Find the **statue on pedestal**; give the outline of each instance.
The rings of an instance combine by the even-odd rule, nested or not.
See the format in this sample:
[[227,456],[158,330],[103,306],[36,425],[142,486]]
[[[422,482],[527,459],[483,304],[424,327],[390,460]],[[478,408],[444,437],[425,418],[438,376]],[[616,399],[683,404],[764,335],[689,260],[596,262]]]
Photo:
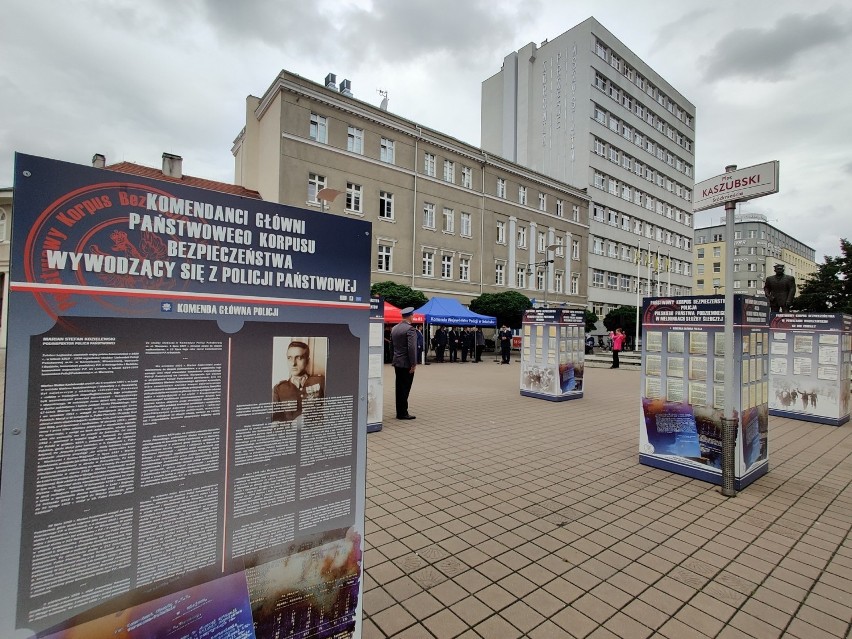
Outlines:
[[782,264],[775,264],[774,269],[776,274],[766,277],[764,285],[764,292],[769,302],[771,312],[789,312],[796,293],[796,288],[795,277],[784,274],[785,266]]

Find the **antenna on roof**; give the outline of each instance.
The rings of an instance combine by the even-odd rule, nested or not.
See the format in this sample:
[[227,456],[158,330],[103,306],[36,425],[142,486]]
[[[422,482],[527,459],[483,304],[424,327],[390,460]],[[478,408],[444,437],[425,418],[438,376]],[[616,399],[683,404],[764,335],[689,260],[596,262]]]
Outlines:
[[388,102],[388,90],[378,89],[377,90],[378,93],[384,97],[380,105],[380,110],[387,110]]

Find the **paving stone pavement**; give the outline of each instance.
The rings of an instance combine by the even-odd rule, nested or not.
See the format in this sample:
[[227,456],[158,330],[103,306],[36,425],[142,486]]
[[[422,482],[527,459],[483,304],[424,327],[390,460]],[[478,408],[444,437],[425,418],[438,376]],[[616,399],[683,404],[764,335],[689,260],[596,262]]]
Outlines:
[[578,638],[798,638],[848,637],[852,628],[852,487],[852,424],[836,427],[769,417],[770,472],[732,498],[723,497],[716,486],[638,464],[639,371],[587,368],[585,398],[561,403],[519,396],[519,364],[498,365],[487,355],[481,364],[444,363],[418,367],[411,396],[412,422],[393,419],[393,369],[385,365],[383,431],[368,434],[365,576],[363,638],[513,639]]

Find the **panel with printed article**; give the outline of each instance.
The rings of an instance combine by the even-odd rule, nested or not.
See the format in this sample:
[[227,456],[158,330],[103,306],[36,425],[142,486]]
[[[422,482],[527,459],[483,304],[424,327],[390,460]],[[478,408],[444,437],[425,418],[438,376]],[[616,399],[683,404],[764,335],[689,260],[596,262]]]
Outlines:
[[557,309],[541,308],[525,310],[522,327],[520,389],[521,395],[554,401],[561,401],[582,398],[584,386],[584,357],[585,353],[584,338],[585,326],[584,311],[576,309]]

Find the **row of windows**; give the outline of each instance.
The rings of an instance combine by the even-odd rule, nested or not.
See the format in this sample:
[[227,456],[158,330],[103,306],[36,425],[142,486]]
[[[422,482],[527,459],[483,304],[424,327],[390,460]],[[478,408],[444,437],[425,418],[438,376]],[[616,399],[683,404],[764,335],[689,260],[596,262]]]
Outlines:
[[[635,174],[658,186],[683,197],[683,191],[689,191],[683,184],[678,188],[679,183],[671,179],[661,171],[656,171],[649,166],[645,165],[633,156],[618,147],[599,138],[593,136],[592,149],[594,153],[607,159],[611,162],[622,167],[626,170]],[[671,164],[673,156],[666,152],[667,157],[666,161]],[[691,171],[686,175],[691,175]]]
[[[758,269],[758,264],[754,263],[745,264],[747,272],[760,272],[762,275],[765,271],[765,266],[761,264]],[[696,275],[703,275],[705,272],[705,264],[699,262],[696,266]],[[721,262],[712,262],[712,271],[715,273],[721,273]],[[740,263],[733,263],[733,272],[740,272],[741,268],[744,265]]]
[[[527,227],[520,225],[516,229],[516,246],[521,249],[528,249]],[[496,243],[501,244],[507,244],[507,226],[505,221],[498,220],[496,223]],[[544,253],[549,245],[547,240],[548,234],[544,231],[537,231],[536,246],[538,252]],[[564,239],[561,234],[556,234],[552,243],[556,245],[554,252],[556,256],[561,257],[564,255]],[[580,260],[580,240],[572,240],[572,259],[576,260]]]
[[[637,292],[635,287],[639,287],[638,293],[645,295],[652,295],[658,292],[665,295],[680,295],[689,294],[690,288],[673,285],[669,287],[668,283],[654,278],[650,281],[646,278],[638,278],[634,276],[606,271],[593,268],[591,286],[597,288],[603,288],[614,290]],[[605,315],[598,312],[595,306],[595,312],[601,320]]]
[[[603,238],[590,236],[591,254],[627,261],[635,262],[637,258],[638,247],[632,246]],[[658,256],[658,261],[651,252],[652,265],[656,271],[665,272],[670,270],[674,273],[688,275],[690,274],[690,263],[688,262],[666,256]],[[647,265],[647,251],[642,251],[641,264]]]
[[[436,204],[427,202],[424,203],[422,225],[424,229],[437,230],[436,215]],[[442,232],[450,234],[455,233],[455,210],[447,207],[443,207],[441,219],[441,228]],[[472,218],[470,212],[460,212],[460,235],[464,237],[472,237]]]
[[[711,286],[715,289],[725,288],[721,285],[721,278],[713,278]],[[759,280],[747,280],[747,284],[746,288],[751,289],[757,289]],[[705,279],[696,279],[696,289],[703,290],[705,289]],[[733,289],[743,289],[741,280],[733,280]]]
[[597,55],[602,59],[606,61],[643,92],[653,99],[690,128],[693,128],[693,118],[634,68],[629,65],[615,54],[603,43],[596,39],[594,48]]
[[[547,273],[544,268],[538,267],[534,270],[527,265],[517,266],[513,284],[516,289],[527,289],[530,284],[535,290],[544,291],[546,286]],[[495,276],[494,283],[498,286],[506,286],[506,263],[498,260],[495,264]],[[563,271],[557,269],[554,273],[553,291],[557,293],[563,293],[565,276]],[[569,294],[579,295],[579,273],[572,272],[571,277]]]
[[693,142],[678,130],[670,125],[642,103],[610,81],[604,76],[596,71],[593,82],[594,86],[628,111],[686,150],[692,153]]
[[[310,116],[309,133],[309,138],[323,144],[328,144],[328,118],[319,114],[312,112]],[[347,129],[347,151],[361,155],[365,154],[365,135],[363,129],[349,125]],[[381,136],[379,154],[379,160],[391,164],[395,164],[395,141]]]
[[[435,154],[428,152],[424,152],[424,162],[423,169],[425,174],[432,177],[437,177],[437,158]],[[456,183],[456,162],[451,160],[445,159],[443,162],[443,181],[454,184]],[[470,189],[473,187],[473,171],[471,167],[465,166],[461,166],[461,186]]]
[[[662,172],[653,170],[650,166],[645,165],[616,147],[605,143],[598,138],[593,138],[592,147],[593,152],[617,164],[652,183],[656,183],[659,187],[663,188],[687,201],[691,201],[691,190],[681,183],[671,179]],[[666,161],[666,153],[663,147],[657,147],[657,156],[662,155],[661,160]],[[670,154],[667,159],[672,160]]]
[[[734,256],[747,255],[756,255],[765,256],[773,253],[764,247],[748,246],[750,247],[734,247]],[[700,259],[705,257],[705,247],[700,247],[696,249],[696,257]],[[713,257],[721,257],[721,247],[716,246],[711,248]]]
[[[652,224],[635,217],[631,217],[614,209],[604,207],[593,203],[592,212],[592,219],[599,222],[614,226],[641,236],[643,232],[646,238],[687,250],[690,250],[691,240],[687,237]],[[657,202],[659,214],[671,217],[671,212],[667,213],[661,208]]]

